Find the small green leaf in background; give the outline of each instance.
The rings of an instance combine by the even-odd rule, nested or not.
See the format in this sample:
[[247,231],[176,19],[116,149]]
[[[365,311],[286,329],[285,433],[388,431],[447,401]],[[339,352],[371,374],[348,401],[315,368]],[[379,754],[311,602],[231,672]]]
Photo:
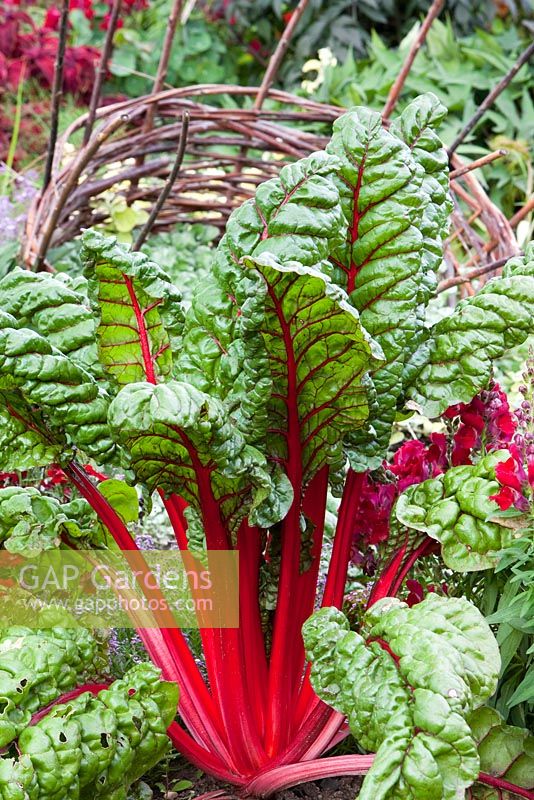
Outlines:
[[192,788],[194,784],[192,781],[183,779],[177,782],[172,785],[172,791],[177,792],[181,792],[186,790]]
[[138,521],[139,517],[139,502],[137,493],[134,487],[130,486],[121,480],[115,479],[109,479],[99,484],[99,491],[118,514],[125,524]]
[[[504,724],[498,712],[491,708],[483,706],[467,718],[476,740],[480,759],[480,771],[502,779],[510,783],[528,790],[534,790],[534,736],[524,729]],[[498,789],[491,789],[478,785],[473,788],[473,797],[485,800],[499,800],[502,796]],[[516,797],[511,791],[510,797]]]

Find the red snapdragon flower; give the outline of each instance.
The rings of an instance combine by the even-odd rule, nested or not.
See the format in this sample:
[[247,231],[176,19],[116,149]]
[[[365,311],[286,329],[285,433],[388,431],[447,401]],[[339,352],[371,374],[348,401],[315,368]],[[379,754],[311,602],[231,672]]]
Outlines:
[[453,438],[454,443],[452,453],[452,466],[471,463],[471,457],[473,450],[481,447],[483,435],[486,449],[491,450],[500,449],[511,441],[517,428],[517,421],[509,406],[507,396],[498,384],[494,382],[489,389],[480,393],[467,404],[462,403],[451,406],[444,412],[443,417],[449,419],[459,418],[460,423],[458,429]]
[[145,10],[145,9],[149,8],[149,4],[148,0],[124,0],[124,6],[128,12],[135,11]]
[[47,10],[45,18],[43,25],[43,29],[48,30],[54,31],[58,30],[59,24],[61,18],[61,14],[58,8],[53,6]]
[[83,467],[85,472],[89,475],[96,478],[100,481],[108,480],[109,476],[97,470],[89,464],[85,464]]
[[[406,588],[410,591],[406,599],[407,604],[411,607],[422,601],[427,594],[437,592],[436,587],[432,584],[428,584],[425,588],[418,580],[408,579],[406,582]],[[447,596],[449,591],[447,583],[442,583],[440,587],[439,587],[443,595]]]
[[92,0],[69,0],[69,9],[71,10],[78,9],[83,11],[84,15],[88,20],[92,20],[94,18],[95,14],[93,7]]
[[397,485],[398,493],[402,492],[409,486],[440,474],[446,466],[444,449],[442,449],[440,440],[435,440],[430,448],[418,440],[409,440],[402,445],[394,455],[392,463],[388,465],[384,461],[384,466],[398,478]]
[[[451,438],[441,433],[431,433],[429,446],[420,440],[407,440],[396,452],[390,463],[384,461],[382,465],[384,475],[376,478],[366,473],[354,515],[354,536],[353,561],[365,567],[368,560],[368,548],[388,539],[391,510],[398,495],[410,486],[437,476],[452,466],[471,464],[473,453],[484,445],[488,451],[509,447],[511,453],[515,452],[511,441],[516,435],[517,419],[510,409],[506,395],[497,384],[493,383],[487,391],[482,392],[469,403],[451,406],[443,415],[444,419],[458,420],[458,426]],[[496,498],[503,508],[508,507],[513,503],[523,506],[527,501],[520,490],[527,480],[526,474],[518,474],[518,458],[511,457],[506,479],[506,470],[502,472],[501,489]],[[534,476],[534,464],[531,471]]]
[[16,473],[4,472],[0,472],[0,486],[3,487],[13,485],[19,485],[19,475]]
[[[107,30],[109,26],[111,18],[111,13],[107,12],[104,16],[103,20],[98,27],[102,30]],[[124,21],[119,18],[116,25],[116,29],[121,29],[124,25]]]
[[522,453],[517,444],[511,444],[509,448],[510,458],[497,464],[495,470],[496,478],[501,486],[499,492],[489,497],[499,505],[500,510],[506,510],[512,506],[522,511],[529,511],[529,503],[525,495],[526,491],[534,489],[534,458],[529,457],[526,470]]
[[369,473],[365,474],[354,515],[354,527],[355,541],[352,556],[353,563],[362,565],[365,571],[369,563],[369,546],[378,544],[388,538],[390,526],[390,516],[393,505],[399,494],[409,486],[440,474],[446,467],[446,440],[443,434],[435,434],[432,438],[432,443],[429,447],[417,440],[408,440],[396,452],[391,463],[384,461],[382,466],[389,478],[388,482],[375,481]]
[[60,467],[56,465],[52,465],[47,471],[45,477],[42,482],[43,486],[49,487],[68,483],[68,479],[66,475]]

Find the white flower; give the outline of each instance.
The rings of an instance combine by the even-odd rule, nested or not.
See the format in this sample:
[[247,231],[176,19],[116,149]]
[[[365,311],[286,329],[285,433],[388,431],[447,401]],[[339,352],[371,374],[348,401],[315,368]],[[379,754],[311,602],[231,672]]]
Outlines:
[[318,59],[312,59],[306,62],[302,68],[302,72],[305,73],[316,71],[317,74],[314,80],[303,80],[301,86],[310,95],[324,82],[326,69],[337,65],[337,59],[329,48],[321,48],[318,52]]

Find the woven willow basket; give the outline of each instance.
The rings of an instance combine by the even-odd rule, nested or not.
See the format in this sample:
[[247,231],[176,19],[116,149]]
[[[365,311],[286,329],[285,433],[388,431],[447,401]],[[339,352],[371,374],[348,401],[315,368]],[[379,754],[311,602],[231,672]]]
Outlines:
[[[23,261],[29,269],[51,269],[46,260],[48,250],[72,239],[84,229],[105,221],[109,212],[103,210],[102,195],[111,190],[126,197],[129,203],[141,200],[153,207],[171,173],[181,137],[184,112],[190,116],[182,166],[152,227],[157,232],[187,222],[215,224],[222,233],[231,211],[253,195],[258,184],[277,174],[282,165],[326,146],[333,121],[344,111],[338,107],[318,103],[270,88],[292,33],[309,0],[300,0],[294,15],[270,61],[261,87],[206,84],[154,92],[145,96],[97,108],[98,94],[88,114],[79,117],[53,145],[49,184],[29,209],[23,244]],[[445,269],[440,289],[456,286],[460,296],[474,292],[470,280],[484,282],[506,259],[520,251],[511,224],[488,197],[472,170],[462,173],[463,166],[457,156],[451,156],[451,186],[454,203],[451,231],[444,248]],[[391,91],[383,114],[386,120],[394,107],[405,80],[433,20],[443,8],[445,0],[434,0],[419,34]],[[162,86],[174,33],[171,25],[165,41],[158,75]],[[85,128],[89,115],[91,132],[85,145],[76,149],[72,143],[73,136]],[[214,99],[223,96],[233,100],[222,107]],[[499,153],[481,160],[487,163]]]

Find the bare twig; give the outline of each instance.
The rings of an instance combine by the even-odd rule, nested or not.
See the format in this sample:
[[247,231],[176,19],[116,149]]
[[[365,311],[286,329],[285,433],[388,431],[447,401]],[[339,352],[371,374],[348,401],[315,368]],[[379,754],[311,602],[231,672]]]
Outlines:
[[279,42],[270,60],[253,106],[255,110],[261,109],[262,105],[275,78],[281,63],[284,57],[294,32],[308,4],[309,0],[300,0],[283,32]]
[[[157,74],[152,87],[152,95],[158,95],[163,89],[177,26],[183,7],[183,0],[174,0],[168,19],[161,57],[158,66]],[[152,130],[158,105],[155,101],[147,107],[142,130],[145,134]],[[128,194],[128,202],[131,201],[132,195],[135,191],[138,185],[137,179],[133,179]],[[136,158],[136,166],[139,167],[144,164],[144,156],[142,155]]]
[[[177,26],[181,13],[183,4],[183,0],[174,0],[168,19],[162,52],[152,90],[152,94],[157,94],[162,90],[167,74],[170,57]],[[154,103],[148,108],[145,119],[143,129],[146,132],[152,129],[158,103]]]
[[468,283],[475,278],[480,277],[488,273],[496,270],[505,265],[512,256],[508,256],[491,262],[483,266],[460,275],[443,280],[438,284],[437,291],[439,293],[458,285]]
[[517,225],[530,213],[534,210],[534,195],[524,206],[515,213],[509,221],[511,227],[513,228]]
[[103,83],[106,76],[113,46],[113,40],[118,21],[122,3],[122,0],[113,0],[113,4],[109,21],[104,45],[96,74],[90,101],[89,111],[85,128],[83,142],[84,147],[89,141],[93,128],[99,103]]
[[76,185],[83,170],[91,160],[93,156],[102,144],[122,125],[129,121],[129,116],[125,113],[110,120],[107,125],[94,135],[86,147],[82,149],[70,167],[69,174],[47,220],[43,230],[34,266],[35,270],[39,270],[42,265],[62,209]]
[[419,51],[426,39],[429,30],[432,24],[441,12],[445,4],[445,0],[434,0],[428,12],[416,38],[411,46],[405,61],[400,72],[391,88],[382,113],[383,120],[386,121],[390,116],[397,103],[404,84]]
[[476,160],[469,164],[460,167],[451,172],[450,173],[450,180],[454,180],[478,168],[480,168],[492,162],[497,159],[507,155],[508,151],[504,149],[499,149]]
[[534,52],[534,42],[532,42],[523,52],[511,68],[501,80],[488,94],[482,102],[475,113],[460,132],[449,149],[449,154],[453,154],[466,137],[512,80],[517,73],[525,63],[529,61]]
[[66,45],[69,7],[69,0],[63,0],[60,23],[57,54],[56,57],[52,95],[52,109],[50,131],[50,135],[43,181],[43,192],[47,187],[51,178],[58,132],[60,103],[63,91],[64,58]]
[[172,189],[174,183],[179,173],[185,153],[189,123],[189,112],[184,110],[182,118],[182,127],[176,156],[173,167],[167,180],[150,214],[148,219],[140,232],[131,250],[139,250],[145,241],[151,230],[162,208]]

